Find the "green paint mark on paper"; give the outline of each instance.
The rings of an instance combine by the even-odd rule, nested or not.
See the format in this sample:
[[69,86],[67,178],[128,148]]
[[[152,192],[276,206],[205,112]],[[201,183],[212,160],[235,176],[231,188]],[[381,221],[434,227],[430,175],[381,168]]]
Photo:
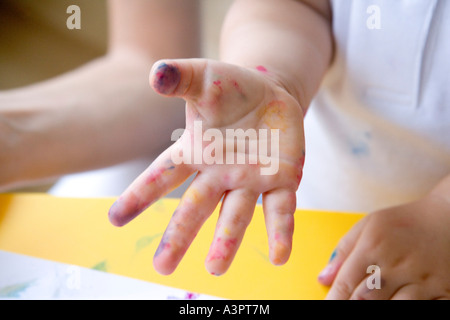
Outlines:
[[152,204],[151,208],[156,212],[160,212],[165,213],[166,211],[166,205],[164,201],[164,199],[159,199],[158,201],[153,204]]
[[143,237],[137,240],[135,247],[135,251],[138,252],[146,247],[152,243],[154,239],[158,238],[158,237],[162,236],[162,233],[160,233],[150,236]]
[[105,260],[97,264],[93,267],[91,268],[94,270],[106,272],[107,270],[107,261]]
[[0,288],[0,297],[5,298],[16,298],[20,297],[20,293],[26,290],[29,286],[33,284],[35,280],[30,280],[32,281],[25,282],[3,287],[4,288]]
[[257,248],[255,246],[254,249],[266,262],[270,262],[270,260],[267,254],[266,254]]

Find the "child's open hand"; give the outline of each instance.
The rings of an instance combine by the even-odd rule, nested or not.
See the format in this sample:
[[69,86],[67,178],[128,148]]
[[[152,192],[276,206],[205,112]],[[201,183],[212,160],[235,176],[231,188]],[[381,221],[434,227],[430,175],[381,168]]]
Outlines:
[[[340,242],[332,259],[319,277],[319,281],[325,285],[332,285],[327,297],[329,299],[361,299],[365,300],[382,299],[420,300],[425,299],[450,299],[450,203],[437,196],[430,196],[417,202],[375,212],[362,219]],[[379,289],[371,286],[372,280],[377,281],[366,269],[372,265],[379,266]],[[371,283],[367,285],[368,279]]]
[[157,271],[163,274],[169,274],[173,272],[203,224],[223,198],[214,238],[206,260],[206,267],[211,274],[223,274],[229,267],[242,240],[246,228],[250,222],[259,195],[263,194],[263,205],[269,241],[269,257],[274,264],[284,264],[288,259],[291,251],[296,199],[295,193],[301,180],[304,156],[303,112],[301,106],[287,91],[280,82],[262,67],[250,69],[204,59],[162,61],[155,64],[150,75],[150,83],[156,92],[167,96],[183,98],[186,102],[186,129],[179,139],[153,162],[150,167],[135,180],[110,209],[110,220],[114,225],[121,226],[129,222],[154,202],[178,186],[192,174],[197,173],[194,179],[182,198],[164,234],[154,258],[154,265]]

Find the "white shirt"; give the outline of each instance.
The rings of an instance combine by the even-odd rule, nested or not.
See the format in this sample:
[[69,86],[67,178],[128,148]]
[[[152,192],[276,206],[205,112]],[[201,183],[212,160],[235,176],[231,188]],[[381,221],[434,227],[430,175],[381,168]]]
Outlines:
[[306,159],[303,178],[297,193],[298,207],[318,209],[366,212],[415,200],[421,197],[450,172],[450,0],[332,0],[333,18],[333,31],[336,45],[334,62],[326,76],[320,90],[307,113],[305,121],[306,149]]

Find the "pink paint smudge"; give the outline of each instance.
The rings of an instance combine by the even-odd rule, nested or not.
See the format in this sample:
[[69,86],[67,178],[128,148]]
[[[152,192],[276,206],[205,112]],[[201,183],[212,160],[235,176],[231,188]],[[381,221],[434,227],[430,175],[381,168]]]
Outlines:
[[147,177],[146,182],[148,184],[155,182],[156,180],[160,178],[163,173],[164,173],[166,169],[164,168],[159,168],[150,173],[151,174]]
[[226,257],[224,253],[219,249],[215,249],[212,254],[208,256],[207,261],[209,262],[215,260],[224,260]]
[[237,90],[239,94],[243,95],[243,92],[237,81],[233,80],[230,80],[231,85],[236,89],[234,90]]
[[226,240],[224,244],[225,247],[229,249],[233,247],[237,244],[237,240],[236,238],[232,238],[227,240]]
[[261,66],[257,66],[256,69],[259,71],[264,72],[268,72],[266,68],[265,67],[260,65]]
[[[237,239],[235,238],[228,239],[224,241],[219,236],[216,241],[213,248],[212,253],[208,256],[207,260],[208,262],[214,260],[226,260],[230,258],[231,257],[227,254],[229,250],[235,247],[237,243]],[[221,249],[225,248],[225,250]],[[221,247],[223,248],[218,248]]]
[[155,253],[155,257],[159,256],[162,252],[166,250],[171,248],[171,244],[168,241],[168,236],[165,234],[164,234],[158,247]]
[[186,292],[185,296],[185,300],[194,300],[198,298],[199,296],[198,294],[190,292]]
[[305,163],[305,152],[303,151],[302,155],[298,160],[296,166],[296,168],[298,173],[296,177],[297,177],[297,183],[299,184],[302,179],[304,163]]
[[302,179],[303,173],[304,172],[301,172],[296,175],[296,179],[297,185],[299,185]]

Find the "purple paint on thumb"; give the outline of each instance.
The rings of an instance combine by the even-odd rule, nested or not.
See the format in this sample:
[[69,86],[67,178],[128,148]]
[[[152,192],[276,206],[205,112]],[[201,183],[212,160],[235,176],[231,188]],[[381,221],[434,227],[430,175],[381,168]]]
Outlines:
[[173,94],[180,82],[181,78],[181,74],[179,70],[176,66],[167,64],[163,61],[156,69],[153,73],[153,77],[152,84],[156,91],[162,94],[168,95]]

